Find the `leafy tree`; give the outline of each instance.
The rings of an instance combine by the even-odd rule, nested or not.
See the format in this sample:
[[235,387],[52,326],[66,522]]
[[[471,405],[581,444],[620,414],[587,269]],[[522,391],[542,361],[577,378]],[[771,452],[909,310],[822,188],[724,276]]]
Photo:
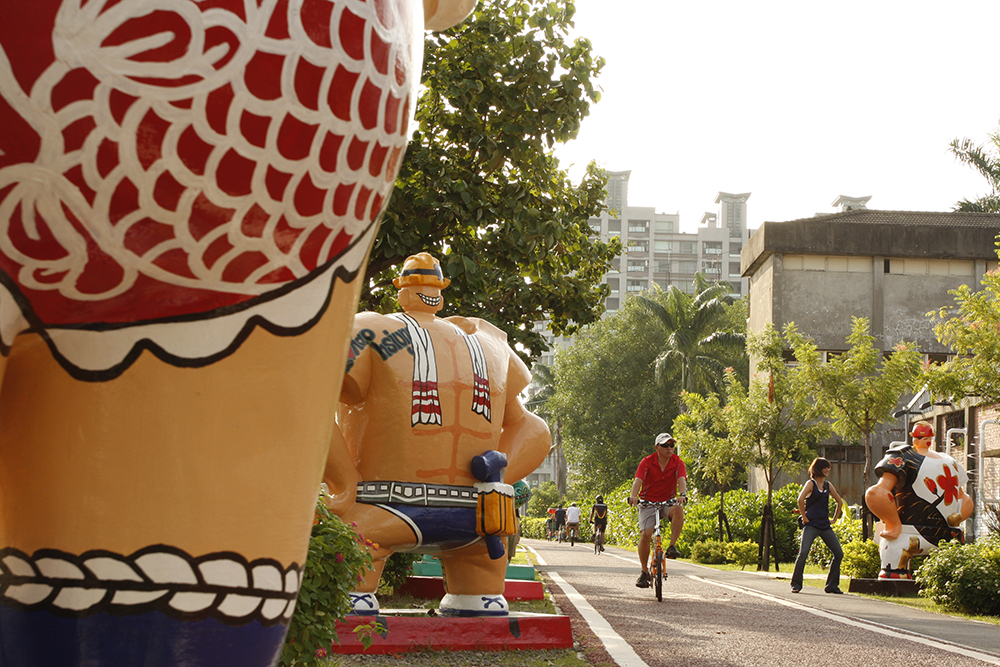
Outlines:
[[929,369],[928,378],[932,394],[956,402],[968,395],[978,396],[984,404],[1000,402],[1000,375],[996,372],[1000,364],[1000,273],[991,270],[981,281],[982,289],[974,290],[965,284],[950,292],[955,298],[955,304],[928,314],[935,323],[934,330],[939,341],[948,346],[957,356],[942,364]]
[[[956,203],[954,210],[965,212],[979,212],[1000,213],[1000,158],[982,145],[977,145],[969,138],[953,140],[950,145],[951,152],[959,161],[976,169],[988,181],[990,188],[990,193],[972,201],[964,199]],[[989,134],[994,149],[1000,150],[1000,131]]]
[[902,394],[913,387],[920,377],[922,356],[915,343],[898,343],[888,357],[874,345],[875,339],[869,332],[869,320],[864,318],[853,317],[852,331],[847,340],[849,347],[847,351],[824,362],[814,342],[798,331],[793,323],[785,328],[785,335],[823,413],[831,419],[833,431],[848,441],[863,440],[865,447],[864,488],[870,487],[872,465],[871,436],[879,426],[893,419],[891,412],[897,407]]
[[756,372],[746,389],[731,372],[726,374],[726,390],[727,402],[724,413],[731,439],[739,448],[748,452],[749,463],[761,471],[767,488],[767,498],[763,509],[759,544],[761,557],[757,569],[769,570],[770,549],[773,545],[776,563],[778,556],[772,501],[774,485],[779,472],[800,469],[811,456],[813,446],[829,432],[829,426],[823,421],[817,403],[812,400],[808,378],[801,367],[787,367],[782,358],[784,339],[771,325],[762,332],[749,337],[748,350]]
[[532,491],[532,495],[528,503],[527,516],[547,518],[547,511],[549,507],[554,507],[559,503],[561,496],[557,488],[556,483],[552,481],[547,481]]
[[555,360],[556,392],[548,406],[562,421],[564,447],[574,475],[591,483],[596,491],[607,492],[631,479],[641,458],[652,452],[654,435],[670,428],[677,409],[676,402],[655,383],[653,365],[658,350],[663,348],[666,336],[661,328],[649,326],[647,314],[635,298],[627,298],[615,316],[606,318],[592,325],[578,335],[573,346],[558,353]]
[[407,255],[426,250],[439,258],[450,281],[444,313],[475,314],[506,330],[512,344],[522,344],[526,358],[542,353],[545,343],[531,323],[547,319],[554,334],[568,334],[600,317],[608,288],[601,281],[621,247],[618,240],[606,245],[593,237],[587,220],[601,210],[606,176],[592,164],[579,186],[573,186],[551,151],[555,143],[574,139],[591,103],[600,99],[594,82],[605,62],[592,56],[589,40],[568,38],[575,9],[572,2],[551,3],[540,0],[481,0],[473,16],[450,31],[428,34],[425,40],[424,80],[415,115],[418,125],[404,158],[393,195],[368,264],[368,282],[361,297],[361,309],[389,312],[396,309],[391,282]]
[[706,392],[720,390],[724,370],[733,360],[743,358],[746,341],[744,319],[739,330],[731,329],[727,304],[731,302],[729,284],[724,282],[710,284],[701,273],[695,276],[695,295],[688,295],[672,285],[665,290],[663,298],[636,296],[639,303],[653,315],[657,326],[664,330],[666,343],[655,360],[655,375],[658,385],[673,384],[679,391]]
[[558,490],[559,497],[565,496],[567,480],[567,465],[562,444],[562,429],[561,420],[553,415],[548,406],[548,402],[555,393],[555,378],[551,368],[545,364],[536,363],[532,368],[532,383],[539,388],[526,404],[527,408],[545,420],[548,424],[552,433],[555,458],[556,486]]
[[737,449],[734,442],[729,440],[729,431],[724,412],[718,394],[711,394],[705,397],[686,392],[681,395],[686,410],[674,420],[673,434],[681,445],[680,451],[688,466],[689,480],[693,481],[701,496],[707,497],[719,492],[718,515],[718,539],[722,542],[724,534],[732,541],[732,534],[725,508],[725,492],[739,486],[745,478],[746,451]]

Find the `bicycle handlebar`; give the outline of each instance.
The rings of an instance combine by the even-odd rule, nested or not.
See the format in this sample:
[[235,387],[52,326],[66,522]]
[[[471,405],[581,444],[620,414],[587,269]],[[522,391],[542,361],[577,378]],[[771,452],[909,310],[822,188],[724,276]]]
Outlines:
[[639,506],[653,506],[657,507],[664,506],[673,506],[678,504],[678,500],[676,497],[668,500],[662,501],[651,501],[640,499],[637,504]]

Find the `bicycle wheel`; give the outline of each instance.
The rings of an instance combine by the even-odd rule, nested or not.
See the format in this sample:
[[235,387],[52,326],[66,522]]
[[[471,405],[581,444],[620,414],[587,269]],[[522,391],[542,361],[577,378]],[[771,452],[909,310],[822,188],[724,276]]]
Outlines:
[[658,550],[655,556],[655,568],[654,585],[656,598],[658,601],[662,601],[662,589],[664,561],[662,552]]
[[594,547],[595,555],[600,555],[601,538],[600,533],[595,531],[594,538]]

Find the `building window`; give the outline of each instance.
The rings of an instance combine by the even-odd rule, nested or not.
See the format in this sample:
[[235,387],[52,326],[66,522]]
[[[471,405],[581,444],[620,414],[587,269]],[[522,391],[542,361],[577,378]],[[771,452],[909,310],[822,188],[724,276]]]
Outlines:
[[678,253],[685,254],[696,254],[696,242],[692,241],[679,241],[678,244]]
[[648,222],[643,220],[628,220],[628,230],[630,234],[644,234],[648,235],[649,228],[648,226]]
[[640,260],[628,260],[627,271],[631,273],[634,272],[646,272],[648,267],[648,263],[644,261]]
[[633,293],[645,291],[646,287],[645,281],[629,280],[627,282],[627,290],[629,293]]
[[673,241],[662,241],[658,240],[654,242],[654,248],[656,252],[673,252]]
[[674,233],[674,221],[668,221],[660,220],[655,222],[655,227],[656,231],[660,233]]
[[682,274],[695,274],[697,271],[697,261],[678,261],[675,263],[676,267],[676,272]]
[[649,245],[648,241],[644,240],[635,240],[629,239],[628,244],[628,253],[648,253]]
[[616,297],[610,297],[606,299],[605,304],[606,310],[611,311],[617,311],[619,306],[619,299]]
[[722,242],[703,242],[703,254],[708,255],[722,255]]
[[731,242],[729,245],[729,252],[730,256],[739,256],[741,253],[742,247],[741,243]]
[[729,262],[729,274],[732,276],[740,276],[740,267],[741,266],[739,262]]
[[621,219],[609,219],[609,232],[616,232],[621,233]]

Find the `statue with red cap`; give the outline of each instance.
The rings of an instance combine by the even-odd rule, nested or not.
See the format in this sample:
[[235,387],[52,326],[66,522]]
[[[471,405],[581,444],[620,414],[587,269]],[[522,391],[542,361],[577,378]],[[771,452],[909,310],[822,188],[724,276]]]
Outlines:
[[942,541],[964,538],[960,524],[971,515],[974,503],[965,490],[968,479],[964,468],[949,455],[933,450],[934,430],[928,422],[917,422],[911,432],[912,443],[889,449],[875,469],[880,481],[866,491],[865,500],[870,510],[881,520],[876,526],[876,533],[879,537],[881,564],[880,579],[912,579],[911,557],[925,555]]

